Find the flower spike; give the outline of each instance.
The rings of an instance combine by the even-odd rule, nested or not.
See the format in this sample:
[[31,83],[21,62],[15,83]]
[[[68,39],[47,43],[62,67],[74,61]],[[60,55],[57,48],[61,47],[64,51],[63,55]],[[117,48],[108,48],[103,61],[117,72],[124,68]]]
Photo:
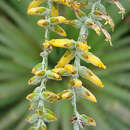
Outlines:
[[[73,109],[73,116],[71,121],[74,127],[74,130],[78,130],[87,126],[96,126],[96,123],[94,119],[84,114],[80,114],[77,110],[76,103],[78,102],[76,101],[78,96],[88,100],[96,103],[97,101],[96,97],[91,92],[91,91],[84,87],[82,82],[81,77],[88,80],[97,86],[103,89],[103,85],[101,81],[88,67],[82,66],[80,60],[84,60],[86,63],[90,63],[101,68],[106,69],[106,67],[103,63],[99,58],[89,51],[92,48],[88,45],[89,29],[93,29],[99,37],[102,31],[107,42],[112,46],[111,37],[107,30],[104,29],[102,20],[105,20],[105,24],[109,24],[113,31],[114,29],[114,23],[111,17],[107,14],[106,9],[101,0],[88,0],[87,2],[76,0],[46,0],[48,1],[42,0],[33,0],[29,5],[27,10],[27,14],[30,15],[43,16],[37,21],[37,25],[43,28],[45,35],[43,39],[42,46],[43,51],[39,54],[42,58],[42,62],[39,63],[33,67],[32,71],[33,77],[29,79],[28,84],[31,85],[40,85],[35,88],[33,92],[27,95],[26,98],[30,103],[28,108],[33,112],[25,119],[29,122],[33,124],[29,130],[47,130],[46,122],[49,123],[57,120],[55,113],[50,110],[46,108],[45,102],[52,103],[59,102],[63,100],[68,100],[71,102]],[[52,80],[61,81],[65,76],[69,77],[68,88],[67,90],[62,90],[61,92],[55,93],[51,91],[48,91],[46,86],[48,80]],[[68,36],[61,24],[69,25],[74,27],[80,29],[79,34],[76,41],[72,39],[65,38],[61,38],[49,39],[49,32],[51,31],[63,37]],[[58,49],[62,48],[66,49],[65,52],[58,62],[57,65],[52,68],[48,67],[48,56],[52,51],[55,46]],[[76,18],[71,20],[66,18],[66,16],[60,16],[60,8],[58,8],[59,4],[63,4],[62,5],[72,9],[76,16]],[[120,9],[119,13],[121,13],[123,18],[125,11],[125,9],[118,0],[110,0]],[[45,2],[46,7],[42,7],[44,6],[43,2]],[[90,11],[84,11],[85,8]]]

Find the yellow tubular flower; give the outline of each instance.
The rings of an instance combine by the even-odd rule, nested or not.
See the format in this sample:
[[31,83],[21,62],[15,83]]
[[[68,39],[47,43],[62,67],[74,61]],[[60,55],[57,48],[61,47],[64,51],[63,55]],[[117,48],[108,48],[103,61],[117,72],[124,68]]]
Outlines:
[[68,84],[69,87],[72,87],[81,88],[82,84],[82,81],[79,79],[73,79],[75,80],[71,80]]
[[60,75],[65,75],[67,73],[65,69],[63,68],[55,68],[51,70],[53,71],[51,72],[54,72]]
[[65,66],[67,64],[73,59],[75,55],[75,51],[73,51],[67,50],[61,58],[55,67],[56,68],[61,68]]
[[44,7],[34,7],[36,8],[32,8],[28,10],[28,14],[31,15],[40,15],[45,14],[43,13],[47,11],[48,10]]
[[49,79],[58,80],[62,80],[61,76],[58,74],[54,72],[49,70],[47,73],[47,75]]
[[29,8],[30,9],[40,6],[44,1],[45,0],[34,0],[29,4],[28,9],[29,12]]
[[76,69],[73,65],[69,64],[68,64],[64,66],[64,69],[70,74],[76,74],[77,70]]
[[87,52],[89,51],[87,50],[92,48],[91,47],[81,42],[77,42],[76,44],[76,48],[77,48],[82,51]]
[[60,98],[59,99],[59,100],[64,99],[68,99],[72,98],[73,94],[70,90],[65,90],[57,94]]
[[38,20],[37,24],[42,27],[45,27],[49,25],[49,21],[47,20],[42,19]]
[[58,17],[51,17],[50,20],[51,23],[59,24],[64,23],[67,21],[65,17],[61,16],[56,16]]
[[81,54],[81,59],[82,59],[88,63],[90,63],[94,65],[99,67],[100,68],[106,69],[106,67],[102,62],[97,56],[93,55],[94,54],[90,52],[86,52]]
[[103,88],[103,85],[100,79],[89,69],[85,67],[81,66],[80,69],[79,73],[81,77],[82,77],[89,80],[90,81],[101,88]]
[[72,40],[68,39],[55,39],[48,41],[49,44],[56,47],[69,48],[73,48],[75,44],[76,43]]
[[51,12],[51,16],[54,17],[59,15],[58,8],[58,4],[54,2],[52,4]]
[[58,25],[54,25],[51,29],[51,30],[61,36],[66,37],[67,35],[63,28]]
[[79,91],[77,91],[80,96],[93,102],[97,102],[96,98],[87,88],[83,87],[82,87],[77,90]]

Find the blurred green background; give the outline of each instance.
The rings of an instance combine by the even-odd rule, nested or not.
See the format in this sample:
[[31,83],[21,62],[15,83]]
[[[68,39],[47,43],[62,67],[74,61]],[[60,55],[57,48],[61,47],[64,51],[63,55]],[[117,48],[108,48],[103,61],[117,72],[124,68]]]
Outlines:
[[[30,124],[25,121],[25,117],[27,116],[28,112],[28,101],[25,100],[26,95],[32,91],[35,86],[29,86],[27,83],[28,79],[32,76],[31,72],[31,68],[37,63],[41,62],[40,51],[41,53],[41,44],[44,39],[44,34],[42,29],[36,25],[37,18],[34,16],[28,16],[26,13],[26,9],[30,1],[31,0],[0,0],[0,130],[27,130]],[[92,48],[92,52],[102,59],[102,60],[107,66],[107,70],[102,70],[91,65],[86,63],[82,62],[82,65],[88,66],[100,77],[104,84],[104,88],[102,89],[96,87],[89,82],[85,80],[83,82],[92,92],[96,96],[98,101],[97,104],[90,102],[80,98],[78,100],[78,109],[80,113],[85,113],[95,119],[97,123],[97,127],[87,127],[82,130],[130,130],[130,15],[130,3],[126,0],[120,0],[126,9],[126,13],[125,20],[122,20],[120,15],[116,13],[119,11],[114,5],[107,3],[106,6],[108,11],[116,24],[115,30],[113,33],[111,32],[112,37],[113,47],[110,47],[108,43],[105,43],[103,34],[101,37],[96,36],[94,31],[89,31],[88,43]],[[70,101],[63,101],[53,104],[45,104],[49,107],[56,113],[58,119],[56,122],[48,124],[48,130],[72,130],[72,125],[69,120],[71,120],[72,112]],[[59,92],[67,88],[67,79],[62,80],[64,81],[56,82],[52,81],[47,83],[47,88],[56,92]],[[53,53],[49,56],[49,60],[50,68],[54,66],[65,51],[64,49],[54,48]],[[67,25],[62,25],[68,34],[68,38],[72,38],[76,40],[79,31]],[[61,14],[65,16],[69,19],[74,19],[75,16],[72,10],[66,7],[60,6]],[[55,33],[50,33],[50,38],[59,38],[59,36],[54,34]],[[110,31],[110,27],[106,27],[109,31]]]

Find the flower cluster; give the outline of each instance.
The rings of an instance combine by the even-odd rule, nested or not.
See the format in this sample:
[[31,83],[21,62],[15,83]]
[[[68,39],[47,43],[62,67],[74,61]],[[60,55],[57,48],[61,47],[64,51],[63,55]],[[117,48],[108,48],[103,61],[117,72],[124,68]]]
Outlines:
[[[27,82],[32,85],[40,84],[31,94],[27,95],[27,99],[31,102],[29,108],[33,113],[27,117],[27,121],[28,121],[34,124],[29,130],[47,130],[45,122],[51,122],[56,120],[55,114],[50,110],[45,107],[44,102],[54,103],[55,102],[66,99],[71,100],[73,108],[74,114],[71,121],[73,124],[75,130],[79,130],[79,128],[83,128],[87,125],[95,126],[96,124],[95,120],[88,116],[84,114],[79,114],[76,107],[76,97],[77,95],[82,97],[93,102],[96,102],[96,98],[87,88],[83,86],[82,82],[79,77],[85,78],[97,86],[103,89],[103,85],[100,79],[88,68],[80,64],[80,60],[84,60],[85,62],[90,63],[100,68],[106,69],[106,67],[100,59],[92,53],[90,51],[91,47],[87,45],[88,30],[89,28],[93,30],[100,36],[101,33],[103,33],[106,41],[112,45],[111,38],[110,34],[105,29],[103,24],[109,24],[113,31],[114,29],[114,23],[112,19],[108,14],[104,6],[100,0],[88,0],[87,2],[83,1],[63,0],[49,0],[44,2],[48,2],[48,7],[40,7],[44,0],[33,0],[29,5],[27,14],[31,15],[35,15],[42,16],[42,19],[38,20],[37,24],[41,27],[45,29],[45,39],[42,45],[43,51],[41,55],[43,59],[42,62],[37,64],[32,70],[32,73],[35,75]],[[68,24],[75,27],[80,29],[79,37],[78,37],[77,41],[70,39],[65,38],[59,39],[48,39],[48,30],[50,30],[61,36],[66,37],[67,35],[64,29],[59,24]],[[46,83],[49,79],[56,80],[61,80],[65,76],[69,76],[70,78],[67,89],[59,93],[55,93],[47,90],[46,87]],[[52,69],[48,69],[48,56],[52,51],[53,46],[67,49],[64,54],[58,62],[56,66]],[[58,4],[62,4],[71,8],[72,8],[75,13],[77,19],[69,20],[62,16],[59,16]],[[125,12],[125,10],[118,0],[111,0],[112,3],[116,4],[120,11],[118,12],[123,15]],[[92,10],[87,14],[84,11],[84,9]]]

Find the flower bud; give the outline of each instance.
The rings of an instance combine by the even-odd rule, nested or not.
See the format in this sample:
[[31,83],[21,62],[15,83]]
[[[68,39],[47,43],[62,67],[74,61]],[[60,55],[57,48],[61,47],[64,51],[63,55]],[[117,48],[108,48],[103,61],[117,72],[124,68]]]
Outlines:
[[37,76],[33,76],[33,77],[29,79],[28,84],[31,85],[35,85],[41,82],[42,78],[43,77]]
[[79,56],[80,58],[88,63],[90,63],[94,65],[99,67],[100,68],[106,69],[106,67],[99,58],[94,55],[90,52],[83,52],[79,54]]
[[44,49],[45,50],[49,52],[53,51],[52,50],[52,46],[47,42],[49,41],[45,41],[42,45],[42,46]]
[[75,80],[71,80],[69,83],[69,87],[74,87],[78,88],[82,87],[82,81],[79,79],[73,79]]
[[28,9],[29,12],[29,9],[35,8],[39,6],[41,5],[39,4],[41,4],[45,1],[43,0],[34,0],[29,4]]
[[59,75],[63,76],[67,75],[67,71],[63,68],[56,68],[52,69],[52,72],[54,72],[58,74]]
[[54,39],[47,42],[49,43],[49,44],[57,47],[70,48],[74,48],[75,42],[73,40],[67,39]]
[[59,100],[62,99],[71,99],[73,95],[73,93],[69,90],[65,90],[59,93],[58,94],[59,98],[60,96]]
[[47,20],[42,19],[38,20],[37,24],[42,27],[45,27],[49,25],[50,24],[48,20]]
[[58,95],[50,91],[43,91],[43,93],[42,93],[44,98],[46,98],[44,99],[51,103],[53,103],[57,101],[58,101],[59,97]]
[[[34,104],[35,103],[31,102],[30,101],[28,109],[30,110],[34,110]],[[27,97],[26,96],[26,98],[27,98]]]
[[32,72],[34,74],[38,71],[42,69],[42,63],[39,63],[33,67]]
[[79,94],[80,96],[93,102],[97,102],[96,99],[96,98],[88,89],[84,87],[79,87],[81,88],[77,89],[78,96]]
[[34,7],[36,8],[32,8],[28,10],[28,14],[31,15],[45,15],[47,12],[48,11],[47,8],[43,7]]
[[55,115],[54,112],[53,112],[50,110],[45,108],[45,110],[44,111],[40,109],[38,109],[36,110],[36,114],[45,120],[45,121],[49,122],[57,120]]
[[64,69],[70,74],[76,74],[77,72],[76,68],[72,65],[70,64],[68,64],[64,66]]
[[73,59],[75,55],[75,51],[67,50],[58,62],[56,66],[54,67],[57,68],[61,68],[65,66],[67,64]]
[[45,74],[45,70],[42,69],[42,63],[38,63],[34,68],[33,66],[32,73],[35,74],[37,76],[44,76]]
[[30,114],[26,119],[28,122],[33,123],[37,121],[38,119],[38,115],[36,114]]
[[96,123],[94,119],[84,114],[81,115],[81,120],[82,120],[84,125],[95,126],[96,126]]
[[52,25],[54,26],[50,28],[51,30],[61,36],[66,37],[67,35],[63,28],[58,25]]
[[55,115],[54,116],[54,112],[53,114],[51,113],[46,112],[45,114],[44,112],[44,120],[48,122],[56,121],[57,119]]
[[48,70],[47,73],[47,75],[49,79],[58,80],[62,80],[61,76],[58,74],[52,71]]
[[103,85],[100,79],[89,69],[83,66],[80,66],[79,71],[80,76],[86,79],[87,79],[93,83],[101,88],[103,88]]
[[30,101],[31,103],[32,101],[33,100],[36,95],[37,97],[37,94],[35,93],[30,93],[30,94],[26,96],[26,99]]
[[50,19],[50,23],[58,24],[65,23],[67,21],[65,17],[61,16],[56,16],[58,17],[51,17]]

